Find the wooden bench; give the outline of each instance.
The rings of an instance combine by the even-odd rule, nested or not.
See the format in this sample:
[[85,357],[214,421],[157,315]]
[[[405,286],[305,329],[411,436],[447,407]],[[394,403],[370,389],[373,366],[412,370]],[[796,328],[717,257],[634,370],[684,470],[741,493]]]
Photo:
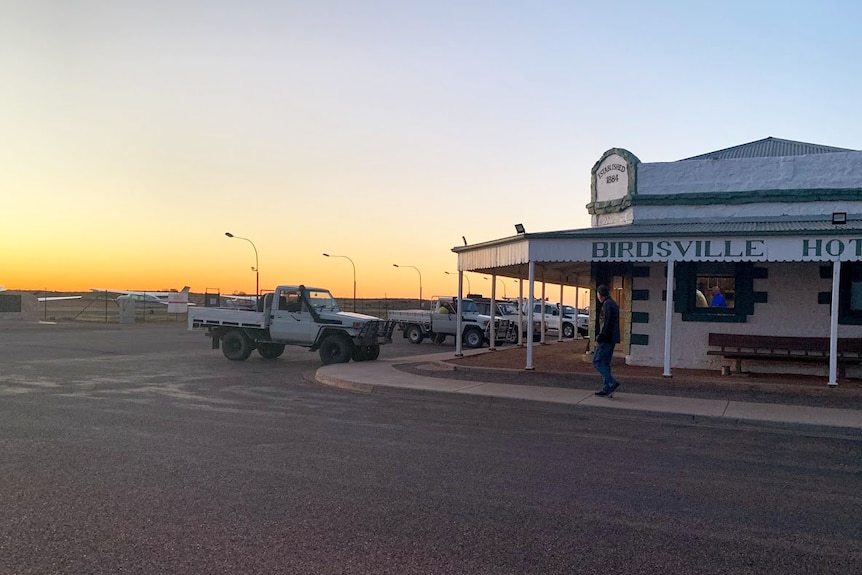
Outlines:
[[[736,373],[742,373],[742,360],[755,360],[829,363],[830,339],[826,337],[800,337],[713,333],[709,333],[708,346],[720,348],[707,350],[707,355],[716,355],[735,360]],[[843,378],[844,367],[849,364],[862,364],[862,338],[839,338],[837,354],[839,373]]]

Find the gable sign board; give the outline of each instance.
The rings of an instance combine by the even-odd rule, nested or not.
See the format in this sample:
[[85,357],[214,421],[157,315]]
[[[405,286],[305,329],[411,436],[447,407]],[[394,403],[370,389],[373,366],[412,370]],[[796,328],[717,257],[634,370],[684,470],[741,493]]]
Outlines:
[[604,153],[591,169],[591,203],[586,207],[591,214],[622,211],[631,205],[631,199],[636,193],[636,183],[637,165],[641,162],[630,152],[621,148],[614,148]]

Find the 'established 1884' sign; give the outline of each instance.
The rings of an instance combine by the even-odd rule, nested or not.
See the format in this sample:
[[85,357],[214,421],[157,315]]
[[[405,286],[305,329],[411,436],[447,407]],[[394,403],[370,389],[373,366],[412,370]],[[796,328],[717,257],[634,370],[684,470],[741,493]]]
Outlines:
[[620,154],[611,154],[601,160],[595,171],[595,202],[606,202],[621,199],[627,195],[629,190],[628,169],[628,163]]

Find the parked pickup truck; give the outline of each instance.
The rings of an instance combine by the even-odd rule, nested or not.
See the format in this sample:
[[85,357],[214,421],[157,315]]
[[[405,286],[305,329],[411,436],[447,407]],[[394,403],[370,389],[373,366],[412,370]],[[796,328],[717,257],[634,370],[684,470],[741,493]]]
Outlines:
[[213,349],[218,349],[220,344],[225,358],[236,361],[247,360],[255,348],[264,359],[274,359],[282,354],[286,345],[297,345],[319,352],[321,361],[326,364],[373,360],[378,358],[381,345],[392,342],[391,338],[395,323],[363,314],[341,312],[336,301],[327,289],[289,285],[280,287],[264,296],[256,311],[222,308],[190,307],[188,315],[188,330],[206,330],[206,335],[211,338]]
[[[431,310],[411,310],[389,311],[388,319],[395,321],[403,332],[403,336],[411,343],[419,344],[426,338],[430,338],[436,343],[442,343],[448,335],[455,336],[457,332],[457,298],[443,297],[432,300]],[[477,306],[472,300],[464,299],[462,303],[462,341],[466,347],[477,348],[490,341],[490,317],[479,313]],[[515,324],[498,317],[495,326],[495,338],[499,342],[511,340],[513,332],[516,341]]]
[[[517,326],[519,318],[517,301],[499,300],[495,301],[496,306],[495,317],[509,320],[513,326]],[[491,300],[488,298],[473,298],[481,314],[490,316],[491,306]],[[533,327],[533,341],[539,341],[541,338],[541,322],[539,318],[534,318]],[[527,324],[528,320],[525,314],[521,314],[520,318],[524,340],[526,340],[528,336]],[[511,342],[515,344],[518,340],[518,335],[516,329],[512,331],[512,337]]]
[[[589,315],[578,314],[577,321],[577,325],[575,325],[575,319],[568,316],[564,316],[561,323],[560,310],[557,304],[539,301],[534,301],[533,316],[535,320],[541,320],[544,312],[546,331],[558,333],[562,322],[562,334],[564,338],[573,338],[577,336],[587,336],[589,329]],[[523,304],[524,314],[528,313],[528,305],[526,299]]]

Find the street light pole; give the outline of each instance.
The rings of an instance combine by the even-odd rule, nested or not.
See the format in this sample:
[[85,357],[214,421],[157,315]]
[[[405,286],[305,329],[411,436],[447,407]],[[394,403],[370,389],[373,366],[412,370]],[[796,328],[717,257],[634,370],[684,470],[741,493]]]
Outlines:
[[332,255],[325,253],[321,254],[326,257],[330,257],[341,258],[347,259],[351,264],[353,268],[353,312],[356,312],[356,269],[355,264],[351,258],[347,256],[341,255]]
[[416,266],[404,265],[400,266],[397,264],[393,264],[394,267],[399,268],[403,267],[406,268],[411,268],[416,270],[419,275],[419,307],[422,308],[422,278],[420,270]]
[[495,276],[496,281],[499,281],[503,288],[504,299],[508,299],[507,296],[505,283],[502,278],[496,277]]
[[229,232],[226,232],[225,235],[230,238],[241,239],[249,242],[252,246],[254,251],[255,257],[255,267],[253,268],[256,273],[256,290],[255,294],[257,299],[259,300],[259,268],[258,253],[255,244],[249,239],[244,237],[236,236]]
[[[466,279],[468,288],[468,294],[473,292],[472,291],[470,281],[468,275],[467,277],[465,272],[463,275],[464,279]],[[445,271],[443,272],[447,275],[456,275],[456,274],[448,272],[449,271]]]

